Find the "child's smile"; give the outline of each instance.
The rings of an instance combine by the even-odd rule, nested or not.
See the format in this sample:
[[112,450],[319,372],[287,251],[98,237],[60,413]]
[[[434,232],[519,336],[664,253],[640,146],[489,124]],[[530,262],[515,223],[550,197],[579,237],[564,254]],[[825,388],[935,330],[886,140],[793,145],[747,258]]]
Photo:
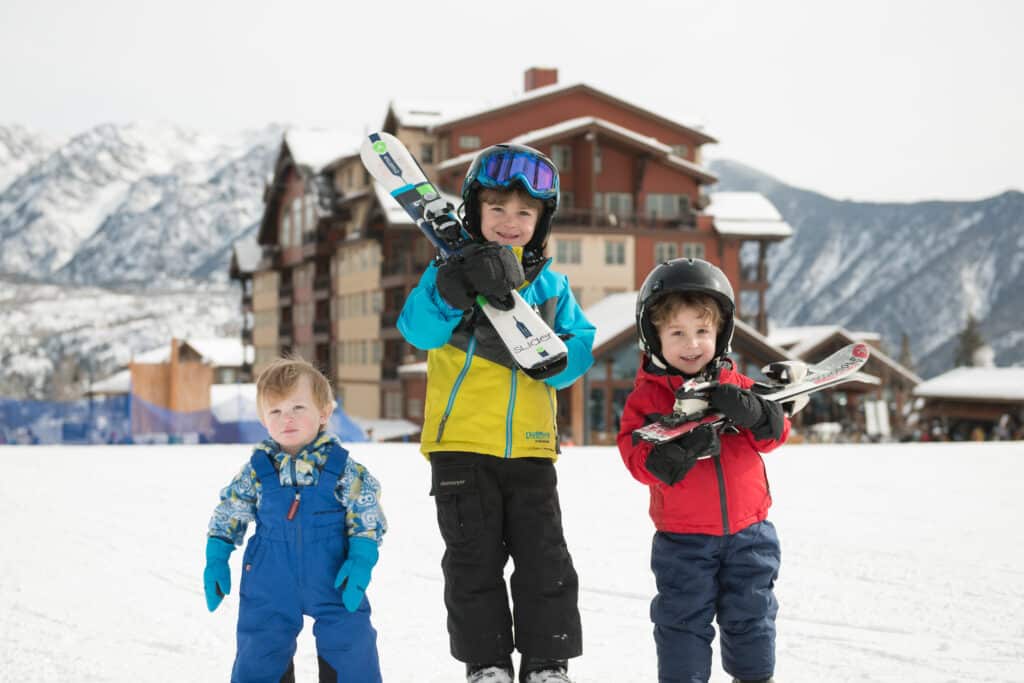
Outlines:
[[674,316],[660,325],[658,329],[659,338],[663,358],[672,367],[687,375],[698,374],[714,358],[717,332],[714,325],[697,309],[687,306],[678,309]]

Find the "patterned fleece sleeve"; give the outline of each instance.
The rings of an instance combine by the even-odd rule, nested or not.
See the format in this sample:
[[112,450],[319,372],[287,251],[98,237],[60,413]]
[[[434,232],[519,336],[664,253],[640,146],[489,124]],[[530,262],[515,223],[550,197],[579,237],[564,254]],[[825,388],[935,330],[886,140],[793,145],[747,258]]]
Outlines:
[[209,523],[208,536],[221,538],[230,541],[237,546],[242,544],[249,523],[254,521],[260,490],[259,482],[256,473],[248,461],[220,494],[221,501],[215,509]]
[[349,457],[346,462],[344,473],[335,491],[335,497],[346,509],[346,526],[349,537],[357,536],[375,540],[379,545],[387,528],[386,520],[380,504],[381,487],[378,481],[370,474],[366,468]]

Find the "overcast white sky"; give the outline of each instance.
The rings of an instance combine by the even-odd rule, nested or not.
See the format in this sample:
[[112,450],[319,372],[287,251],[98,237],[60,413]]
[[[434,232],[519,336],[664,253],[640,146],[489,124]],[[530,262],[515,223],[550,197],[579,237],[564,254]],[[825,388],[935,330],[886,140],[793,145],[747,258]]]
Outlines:
[[754,166],[787,182],[841,198],[883,200],[981,198],[1024,184],[1024,2],[991,0],[941,2],[909,0],[843,2],[820,0],[629,0],[621,3],[554,0],[510,2],[406,2],[218,0],[100,0],[88,3],[50,0],[2,0],[0,7],[0,122],[66,135],[109,121],[162,120],[207,130],[253,128],[270,122],[360,130],[380,125],[389,100],[439,94],[500,100],[522,91],[522,71],[533,65],[558,67],[561,83],[583,82],[685,123],[699,120],[721,143],[704,148],[708,157],[727,157]]

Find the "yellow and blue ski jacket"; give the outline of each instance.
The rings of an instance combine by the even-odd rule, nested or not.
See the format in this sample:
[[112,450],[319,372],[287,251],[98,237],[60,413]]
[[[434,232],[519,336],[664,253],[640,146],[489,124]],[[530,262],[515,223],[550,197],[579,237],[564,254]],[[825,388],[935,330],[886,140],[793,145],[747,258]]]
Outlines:
[[495,331],[477,306],[467,312],[451,307],[436,290],[436,264],[430,264],[407,299],[398,320],[398,328],[410,344],[428,352],[426,398],[420,450],[429,458],[431,452],[448,451],[477,453],[506,458],[531,457],[557,458],[558,446],[556,390],[568,387],[593,364],[592,350],[595,328],[584,315],[570,290],[567,277],[549,270],[549,258],[526,270],[527,280],[519,291],[526,302],[535,308],[555,332],[563,337],[569,354],[564,371],[543,380],[532,379],[518,368]]

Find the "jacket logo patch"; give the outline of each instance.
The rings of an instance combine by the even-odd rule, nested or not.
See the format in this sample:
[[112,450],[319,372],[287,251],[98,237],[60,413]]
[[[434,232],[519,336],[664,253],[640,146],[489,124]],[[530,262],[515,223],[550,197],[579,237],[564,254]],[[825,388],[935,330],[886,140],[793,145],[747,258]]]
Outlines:
[[544,431],[533,431],[524,433],[527,440],[542,441],[547,442],[551,440],[551,433]]
[[439,486],[457,486],[465,484],[468,481],[465,479],[460,479],[456,480],[439,481]]

